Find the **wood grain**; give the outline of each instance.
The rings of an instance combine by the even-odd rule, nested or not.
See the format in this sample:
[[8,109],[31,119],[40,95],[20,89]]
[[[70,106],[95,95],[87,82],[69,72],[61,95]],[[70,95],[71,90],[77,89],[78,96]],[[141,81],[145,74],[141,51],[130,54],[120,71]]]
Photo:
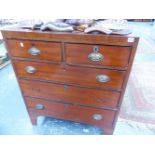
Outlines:
[[[122,87],[123,79],[124,81],[125,72],[121,71],[116,71],[103,69],[87,68],[75,67],[62,64],[61,65],[55,64],[50,64],[33,62],[25,61],[19,61],[15,60],[12,62],[16,65],[15,66],[18,76],[22,78],[23,77],[34,79],[42,80],[46,80],[50,81],[59,82],[66,84],[73,84],[82,85],[86,87],[88,86],[89,87],[104,88],[116,90],[120,91]],[[109,82],[103,83],[97,81],[96,79],[97,75],[106,75],[110,77],[111,79]],[[33,74],[30,74],[25,71],[25,69],[27,66],[31,66],[35,67],[37,71]]]
[[[105,134],[113,134],[116,123],[130,73],[134,58],[139,39],[139,38],[132,35],[123,36],[117,35],[106,35],[88,34],[72,32],[52,32],[46,31],[44,32],[36,30],[25,30],[18,27],[11,27],[1,31],[2,33],[18,81],[32,124],[36,124],[37,117],[41,115],[85,123],[96,125],[102,128]],[[87,58],[94,46],[99,47],[99,51],[104,55],[104,59],[99,62],[92,62]],[[33,46],[35,46],[43,51],[40,56],[32,56],[27,53],[28,49]],[[107,75],[112,79],[106,83],[101,83],[96,80],[96,75]],[[31,66],[35,67],[37,71],[33,74],[30,74],[25,71],[26,66]],[[103,119],[99,121],[93,119],[93,114],[99,114],[103,116]],[[36,110],[35,105],[39,103],[44,105],[44,110]],[[19,47],[19,43],[21,40],[24,44],[23,48]]]
[[[59,43],[47,42],[35,41],[31,41],[15,40],[8,40],[7,43],[9,47],[11,55],[14,57],[28,58],[31,59],[53,61],[61,61],[61,44]],[[42,52],[38,55],[34,55],[36,56],[31,55],[28,51],[28,50],[33,47],[34,47],[40,50]],[[23,48],[21,45],[19,44],[23,44]]]
[[20,29],[16,27],[15,27],[11,29],[6,29],[8,28],[2,30],[2,34],[8,39],[19,39],[32,40],[41,41],[39,40],[46,41],[50,41],[63,42],[68,43],[66,42],[75,43],[79,43],[98,44],[114,45],[123,46],[131,46],[135,43],[133,42],[128,42],[128,38],[134,38],[136,43],[138,41],[138,37],[137,37],[130,35],[125,36],[117,35],[110,35],[98,34],[100,35],[90,34],[78,33],[60,32],[38,31]]
[[48,83],[36,81],[26,80],[22,80],[21,78],[20,83],[20,84],[22,88],[24,96],[27,96],[39,98],[49,100],[54,100],[59,102],[68,103],[87,106],[91,106],[91,107],[115,109],[117,108],[118,98],[119,100],[120,93],[116,92],[100,90],[90,89],[82,88],[74,86],[63,85],[57,84]]
[[[131,49],[130,47],[111,46],[109,46],[93,45],[77,44],[65,44],[66,58],[66,62],[69,64],[86,64],[96,66],[105,66],[118,68],[127,69],[131,52],[130,53]],[[95,46],[98,47],[99,51],[99,53],[103,55],[103,60],[96,62],[97,61],[92,61],[88,59],[88,55],[93,52],[93,49]]]
[[[116,112],[108,110],[102,110],[88,107],[76,106],[78,105],[63,104],[52,101],[46,101],[38,99],[34,99],[26,97],[26,102],[29,108],[29,112],[30,112],[32,116],[33,114],[35,115],[31,117],[44,116],[49,116],[61,119],[71,120],[73,121],[85,123],[96,125],[104,128],[104,125],[110,128],[112,125],[113,120]],[[103,116],[103,119],[99,120],[95,120],[93,117],[94,114],[99,114]],[[42,104],[44,107],[44,109],[40,110],[35,109],[35,105],[38,104]]]

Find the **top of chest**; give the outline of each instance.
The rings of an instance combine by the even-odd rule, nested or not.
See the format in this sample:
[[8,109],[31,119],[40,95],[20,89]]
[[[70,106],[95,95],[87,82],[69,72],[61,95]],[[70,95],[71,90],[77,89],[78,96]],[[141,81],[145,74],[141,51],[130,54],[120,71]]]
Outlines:
[[129,35],[127,36],[113,35],[95,34],[87,34],[80,32],[53,32],[47,31],[33,30],[23,29],[14,27],[12,28],[8,28],[4,30],[2,30],[3,37],[7,39],[21,39],[25,40],[48,41],[62,42],[67,43],[67,42],[72,43],[77,43],[96,44],[115,45],[120,46],[133,46],[137,43],[139,38],[134,36]]

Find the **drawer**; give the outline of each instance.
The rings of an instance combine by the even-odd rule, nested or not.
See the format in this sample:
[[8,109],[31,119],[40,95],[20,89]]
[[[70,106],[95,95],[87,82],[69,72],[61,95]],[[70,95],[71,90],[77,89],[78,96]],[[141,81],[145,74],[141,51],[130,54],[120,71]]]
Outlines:
[[120,94],[120,93],[112,91],[108,91],[91,89],[82,88],[74,86],[70,86],[66,85],[56,84],[44,82],[35,81],[27,80],[20,80],[20,83],[24,96],[28,96],[33,97],[40,98],[48,100],[52,100],[60,102],[68,103],[72,103],[80,105],[96,107],[101,108],[116,108]]
[[66,58],[67,63],[70,64],[80,64],[87,65],[104,66],[109,67],[126,69],[128,66],[131,50],[131,48],[130,47],[112,46],[92,45],[76,44],[65,44]]
[[14,57],[28,58],[33,59],[41,60],[54,61],[61,61],[61,44],[59,43],[48,42],[36,41],[31,41],[9,40],[7,41],[10,51],[11,55]]
[[88,87],[102,88],[106,88],[116,90],[121,90],[125,74],[125,72],[121,71],[115,71],[104,69],[86,68],[71,66],[60,64],[62,65],[55,64],[39,63],[35,62],[23,61],[18,61],[14,60],[13,62],[14,62],[17,74],[21,79],[23,77],[28,78],[42,80],[46,80],[55,82],[60,83],[71,84],[83,86]]
[[91,124],[99,126],[112,126],[113,120],[114,120],[115,112],[113,111],[107,110],[103,110],[81,106],[66,104],[59,103],[52,101],[44,101],[44,100],[28,98],[27,97],[25,98],[27,105],[28,109],[31,116],[35,115],[40,116],[49,116],[61,119],[64,119],[78,122]]

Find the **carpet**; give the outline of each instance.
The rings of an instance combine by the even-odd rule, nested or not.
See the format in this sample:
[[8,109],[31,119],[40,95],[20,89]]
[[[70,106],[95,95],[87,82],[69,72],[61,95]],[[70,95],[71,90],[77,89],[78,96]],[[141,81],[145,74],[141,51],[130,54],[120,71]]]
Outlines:
[[141,32],[145,35],[141,36],[137,51],[132,69],[129,79],[125,94],[120,112],[120,118],[125,118],[123,119],[129,120],[146,123],[149,124],[155,124],[155,73],[155,42],[149,40],[147,35],[146,37],[145,34],[141,29]]

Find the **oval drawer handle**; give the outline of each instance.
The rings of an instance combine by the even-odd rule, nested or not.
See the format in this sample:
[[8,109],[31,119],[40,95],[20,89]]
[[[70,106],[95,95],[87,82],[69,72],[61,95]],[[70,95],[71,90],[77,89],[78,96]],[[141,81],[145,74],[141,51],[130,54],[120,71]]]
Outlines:
[[100,75],[96,76],[96,79],[98,82],[105,83],[110,81],[110,77],[106,75]]
[[34,47],[33,47],[29,49],[28,52],[30,54],[34,56],[40,55],[41,53],[42,52],[38,49]]
[[100,114],[93,114],[93,119],[96,120],[102,120],[103,118],[104,117]]
[[35,107],[37,110],[43,110],[44,109],[44,105],[40,104],[36,104]]
[[104,57],[100,52],[99,54],[99,50],[97,46],[96,45],[93,49],[93,52],[88,55],[88,59],[90,59],[92,61],[101,61]]
[[35,67],[31,66],[27,66],[25,69],[27,73],[33,74],[34,73],[37,71]]

